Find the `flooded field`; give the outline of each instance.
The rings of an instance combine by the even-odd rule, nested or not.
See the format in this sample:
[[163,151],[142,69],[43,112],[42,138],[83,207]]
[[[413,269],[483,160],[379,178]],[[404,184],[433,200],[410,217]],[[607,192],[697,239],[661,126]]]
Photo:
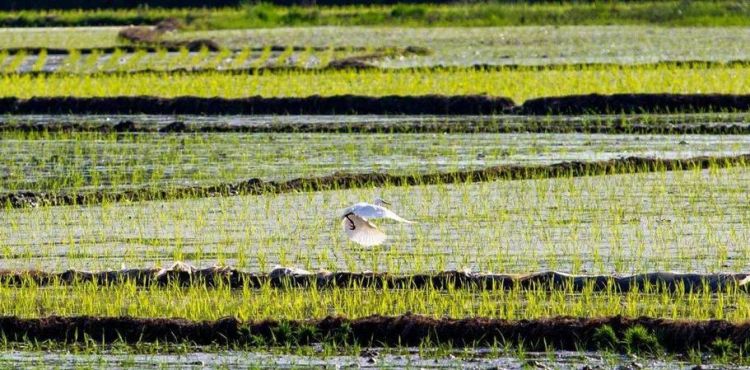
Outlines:
[[[747,193],[750,173],[743,167],[730,169],[497,182],[471,184],[401,187],[308,193],[166,201],[82,207],[60,207],[8,210],[4,214],[0,244],[4,246],[2,264],[9,267],[60,270],[71,268],[95,269],[160,265],[181,259],[202,267],[220,263],[257,271],[268,271],[274,264],[328,270],[410,272],[456,269],[497,272],[524,272],[554,269],[575,273],[620,273],[674,270],[688,272],[741,271],[750,256],[745,244],[750,216]],[[357,201],[369,201],[378,194],[391,201],[396,212],[419,223],[412,225],[383,224],[391,238],[385,246],[369,249],[358,248],[344,239],[338,218],[342,210]]]
[[621,135],[575,133],[565,134],[492,134],[428,133],[422,134],[356,133],[348,134],[326,133],[197,133],[175,134],[147,133],[24,133],[11,131],[0,133],[0,192],[21,191],[66,191],[137,188],[147,186],[168,188],[172,186],[205,185],[240,181],[255,178],[266,180],[287,180],[303,177],[323,176],[341,172],[354,173],[422,174],[484,168],[501,165],[542,165],[571,161],[599,161],[632,156],[677,159],[705,156],[728,156],[746,153],[750,147],[750,135]]
[[[171,9],[158,0],[140,1],[137,9],[0,11],[0,22],[29,28],[0,28],[0,368],[266,368],[673,369],[740,368],[750,362],[750,136],[750,48],[750,29],[737,2],[474,4],[412,4],[356,6],[237,4],[221,8]],[[44,27],[63,24],[103,27]]]
[[[352,355],[298,355],[278,353],[236,351],[216,352],[197,352],[181,354],[121,354],[104,352],[99,354],[75,354],[60,352],[53,352],[42,355],[26,352],[7,352],[0,356],[0,364],[21,365],[26,368],[39,368],[76,369],[84,367],[106,367],[110,369],[129,369],[147,366],[152,367],[175,369],[192,369],[209,367],[227,369],[255,369],[259,367],[269,367],[287,369],[318,367],[380,369],[387,368],[409,368],[432,369],[461,368],[467,369],[548,367],[555,368],[587,368],[629,366],[646,366],[651,369],[690,368],[694,365],[678,361],[665,361],[642,359],[612,354],[563,352],[552,354],[526,353],[523,359],[511,355],[506,357],[488,350],[457,351],[437,354],[424,349],[407,349],[399,351],[376,348],[363,350],[363,353],[377,354],[372,357]],[[322,352],[322,348],[309,348],[309,352]]]

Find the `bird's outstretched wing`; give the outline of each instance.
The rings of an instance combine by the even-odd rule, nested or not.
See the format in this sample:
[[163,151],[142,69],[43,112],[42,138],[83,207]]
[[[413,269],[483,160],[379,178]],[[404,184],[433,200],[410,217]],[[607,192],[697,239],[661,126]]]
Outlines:
[[390,210],[384,207],[367,203],[359,203],[349,208],[345,211],[345,215],[346,214],[352,213],[359,216],[365,220],[369,219],[378,218],[387,218],[404,223],[414,223],[399,216]]
[[349,239],[359,244],[367,247],[379,245],[386,240],[387,236],[373,224],[359,216],[355,214],[351,214],[342,218],[342,226]]

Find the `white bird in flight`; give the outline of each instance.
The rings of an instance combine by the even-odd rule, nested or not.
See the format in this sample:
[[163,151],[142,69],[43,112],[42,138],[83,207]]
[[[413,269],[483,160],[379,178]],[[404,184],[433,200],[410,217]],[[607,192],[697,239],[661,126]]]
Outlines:
[[390,204],[379,197],[374,200],[373,204],[363,202],[357,203],[346,209],[341,219],[344,230],[349,239],[356,243],[367,247],[380,245],[388,236],[368,220],[375,218],[387,218],[404,223],[413,223],[412,221],[406,220],[383,206]]

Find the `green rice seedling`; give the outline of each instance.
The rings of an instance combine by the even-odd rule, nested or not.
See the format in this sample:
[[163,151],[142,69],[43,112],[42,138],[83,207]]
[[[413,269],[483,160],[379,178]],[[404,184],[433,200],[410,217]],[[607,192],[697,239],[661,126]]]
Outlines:
[[225,69],[231,64],[232,60],[232,51],[229,49],[223,49],[217,53],[213,58],[208,60],[204,65],[203,68]]
[[717,356],[723,361],[727,361],[730,357],[736,355],[738,350],[737,346],[731,340],[725,339],[716,339],[711,345],[711,352]]
[[8,56],[9,55],[7,50],[0,50],[0,67],[4,67],[5,64],[9,63]]
[[204,45],[199,51],[194,53],[190,58],[188,64],[188,68],[196,69],[201,67],[208,62],[209,54],[210,51]]
[[611,326],[605,325],[601,327],[596,329],[592,338],[592,343],[596,349],[611,350],[616,349],[619,345],[620,342]]
[[231,61],[228,68],[233,69],[240,69],[245,67],[252,52],[251,48],[247,47],[243,47],[240,51],[235,53],[232,57]]
[[296,61],[294,65],[295,66],[299,68],[307,68],[312,56],[313,50],[312,52],[312,47],[309,46],[304,49],[304,51],[297,53],[296,57]]
[[294,54],[295,53],[293,45],[288,45],[283,51],[274,58],[273,65],[276,66],[286,66],[290,64],[290,60]]
[[34,63],[31,68],[32,73],[33,72],[37,72],[42,70],[46,64],[47,60],[48,54],[46,49],[42,49],[36,56],[36,59]]
[[20,67],[23,63],[27,57],[27,53],[23,50],[21,50],[12,55],[8,61],[3,68],[3,72],[18,72]]
[[132,53],[130,53],[125,62],[120,64],[117,70],[120,71],[126,71],[140,69],[141,61],[147,56],[148,52],[144,49],[140,49]]
[[253,68],[260,68],[267,64],[272,54],[271,46],[264,46],[261,52],[257,58],[253,60],[252,59],[251,66]]
[[334,48],[330,46],[329,47],[325,49],[325,51],[315,53],[319,60],[318,65],[320,67],[324,67],[328,66],[331,61],[333,60],[335,53],[335,48]]
[[[348,94],[377,96],[384,95],[420,95],[440,93],[450,95],[485,94],[510,97],[518,103],[534,97],[597,93],[605,94],[624,93],[717,93],[744,94],[750,91],[747,75],[750,70],[747,66],[731,66],[704,68],[691,68],[671,66],[653,68],[619,67],[585,67],[574,70],[544,70],[502,69],[489,71],[475,70],[407,70],[385,71],[376,70],[356,71],[352,70],[320,71],[286,71],[270,72],[257,75],[233,75],[204,73],[196,75],[188,74],[171,75],[167,79],[163,73],[153,73],[133,75],[102,75],[80,80],[76,77],[61,75],[44,76],[8,75],[0,77],[2,96],[30,97],[42,94],[82,96],[141,95],[145,94],[169,97],[186,95],[205,96],[240,97],[258,94],[264,96],[306,96],[316,94],[326,96]],[[292,52],[288,49],[275,59],[282,63]],[[259,67],[265,60],[262,56],[253,62],[253,67]],[[137,52],[128,64],[133,66],[139,58]]]
[[655,334],[640,326],[636,326],[628,329],[625,331],[623,340],[629,352],[634,353],[639,353],[643,352],[648,353],[658,353],[662,351],[658,339]]
[[112,71],[117,70],[124,56],[122,49],[117,48],[111,53],[107,57],[106,61],[102,65],[102,71]]
[[86,56],[82,64],[79,68],[78,72],[89,73],[95,72],[101,68],[98,64],[101,57],[101,53],[99,51],[95,50]]
[[79,67],[81,60],[81,54],[79,50],[75,49],[71,49],[68,54],[67,58],[65,58],[63,63],[58,70],[62,72],[75,72]]

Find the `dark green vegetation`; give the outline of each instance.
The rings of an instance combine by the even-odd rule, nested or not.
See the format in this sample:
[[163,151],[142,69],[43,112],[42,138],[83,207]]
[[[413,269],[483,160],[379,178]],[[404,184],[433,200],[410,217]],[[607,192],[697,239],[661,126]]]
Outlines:
[[[213,9],[145,9],[77,11],[49,11],[45,10],[21,11],[0,13],[0,25],[16,27],[115,25],[152,24],[167,18],[176,18],[192,29],[229,29],[242,28],[331,25],[404,26],[501,26],[524,25],[576,25],[651,24],[666,26],[750,26],[750,6],[744,1],[676,1],[671,1],[565,3],[539,3],[535,4],[492,2],[464,3],[444,5],[419,4],[288,7],[263,4]],[[43,5],[38,9],[49,9]]]
[[231,317],[213,321],[192,321],[177,319],[102,318],[85,316],[71,317],[56,316],[34,319],[23,319],[16,317],[0,317],[0,325],[4,343],[20,341],[78,343],[118,343],[141,344],[157,342],[166,343],[181,343],[188,342],[201,345],[218,345],[236,348],[275,346],[299,347],[318,343],[335,346],[373,346],[386,347],[446,345],[450,347],[485,346],[497,351],[501,348],[519,348],[519,354],[524,351],[575,350],[606,350],[634,354],[663,355],[667,353],[693,354],[706,353],[715,355],[724,361],[731,359],[741,363],[747,361],[746,355],[750,345],[746,323],[735,324],[721,320],[706,321],[668,320],[646,317],[630,319],[619,316],[594,319],[559,317],[518,321],[498,319],[435,319],[418,315],[390,316],[375,315],[356,319],[331,316],[316,320],[269,320],[242,322]]

